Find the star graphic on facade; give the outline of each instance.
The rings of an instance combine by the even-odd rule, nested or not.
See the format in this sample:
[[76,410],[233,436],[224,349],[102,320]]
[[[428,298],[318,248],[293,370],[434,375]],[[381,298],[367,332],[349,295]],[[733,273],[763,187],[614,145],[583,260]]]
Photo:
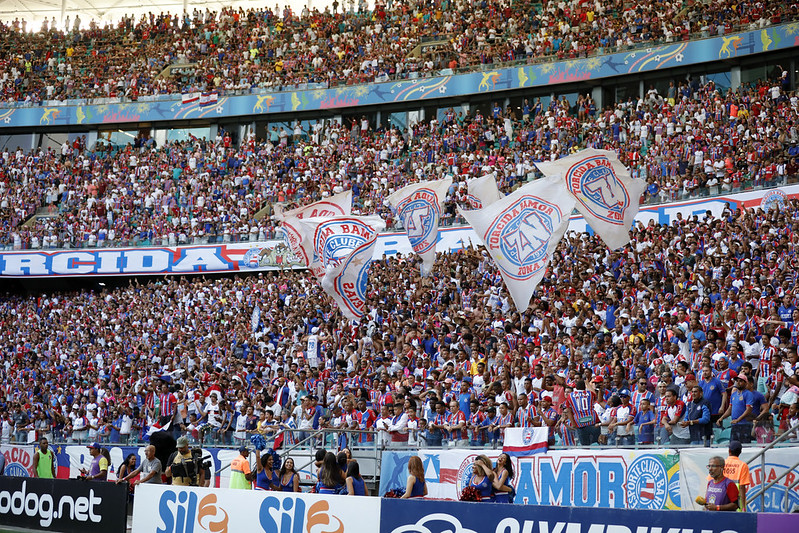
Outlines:
[[216,113],[218,114],[222,114],[223,112],[223,106],[217,106],[216,109]]

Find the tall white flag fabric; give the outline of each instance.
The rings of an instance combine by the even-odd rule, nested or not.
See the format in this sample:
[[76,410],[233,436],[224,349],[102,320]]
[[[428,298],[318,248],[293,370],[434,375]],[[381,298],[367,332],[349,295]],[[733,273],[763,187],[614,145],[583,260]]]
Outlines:
[[351,320],[359,320],[365,313],[365,307],[368,277],[368,271],[378,234],[385,229],[385,222],[378,216],[340,216],[320,218],[295,219],[303,246],[310,242],[312,249],[311,253],[321,266],[321,286],[334,299],[344,315]]
[[586,221],[611,249],[616,249],[629,243],[629,230],[639,209],[640,198],[646,186],[645,180],[632,178],[628,170],[618,159],[614,152],[605,150],[585,149],[574,154],[551,162],[536,163],[537,168],[548,177],[557,177],[565,184],[566,188],[576,201],[577,210],[585,217]]
[[574,200],[568,195],[564,195],[562,183],[558,179],[545,178],[530,183],[490,205],[479,210],[469,211],[459,210],[483,241],[489,254],[497,264],[518,311],[526,310],[535,289],[542,279],[555,248],[567,229],[570,215],[574,206]]
[[276,206],[275,218],[282,222],[281,227],[286,237],[286,241],[293,254],[321,280],[324,270],[320,262],[314,260],[312,243],[308,240],[303,242],[300,230],[298,228],[298,220],[312,218],[347,216],[351,215],[352,197],[352,191],[349,190],[311,204],[287,211],[283,211],[281,206]]
[[452,182],[452,177],[440,180],[420,182],[405,187],[388,196],[388,202],[396,211],[407,233],[412,248],[422,259],[421,273],[423,277],[429,274],[435,261],[435,252],[440,218],[447,192]]
[[472,209],[478,209],[490,205],[505,196],[499,191],[494,172],[481,177],[469,180],[467,184],[468,188],[468,193],[467,200]]

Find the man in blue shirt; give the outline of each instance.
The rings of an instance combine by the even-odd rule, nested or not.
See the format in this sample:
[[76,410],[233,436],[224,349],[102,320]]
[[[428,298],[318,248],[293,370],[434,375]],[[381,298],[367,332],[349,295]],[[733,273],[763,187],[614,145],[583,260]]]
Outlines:
[[731,417],[731,431],[730,440],[745,443],[751,442],[752,424],[750,417],[753,408],[752,397],[747,388],[747,379],[744,375],[735,378],[735,383],[730,396],[730,403],[727,409],[719,419],[717,423],[720,427],[725,418]]
[[718,378],[714,377],[712,368],[708,365],[703,366],[703,374],[699,384],[703,391],[704,398],[707,399],[711,406],[711,420],[715,423],[720,417],[722,404],[726,404],[726,390],[724,386]]

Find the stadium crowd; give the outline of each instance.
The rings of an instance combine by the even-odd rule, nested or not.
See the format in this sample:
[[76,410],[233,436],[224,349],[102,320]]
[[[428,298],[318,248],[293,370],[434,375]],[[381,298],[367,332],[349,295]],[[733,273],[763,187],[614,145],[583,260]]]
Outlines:
[[[218,12],[194,10],[191,14],[153,14],[123,17],[117,24],[99,27],[93,20],[84,28],[78,15],[59,29],[55,19],[44,22],[38,31],[19,19],[0,25],[3,37],[0,53],[0,99],[32,105],[71,98],[123,98],[134,100],[152,95],[199,91],[214,91],[235,94],[257,89],[274,90],[375,82],[397,77],[436,75],[447,69],[470,68],[516,60],[567,59],[626,49],[652,42],[671,42],[702,36],[723,35],[739,29],[755,29],[792,20],[798,17],[797,3],[734,2],[727,0],[708,5],[698,2],[589,2],[574,0],[562,2],[433,0],[424,2],[381,2],[370,12],[359,1],[359,9],[292,12],[290,8],[226,9]],[[426,42],[429,49],[416,50]]]
[[277,446],[308,436],[315,428],[334,428],[338,447],[374,444],[375,434],[348,434],[346,430],[373,429],[380,445],[496,445],[509,425],[547,425],[552,443],[652,443],[676,445],[726,438],[726,424],[734,441],[767,440],[799,423],[797,342],[799,333],[796,245],[799,233],[799,201],[790,200],[770,212],[726,210],[719,216],[679,216],[669,225],[635,225],[629,246],[612,252],[595,236],[570,232],[561,243],[528,309],[515,311],[497,270],[485,252],[472,248],[438,256],[432,277],[421,279],[415,258],[392,257],[372,263],[368,288],[368,316],[355,326],[343,318],[307,271],[274,271],[243,277],[170,277],[101,290],[4,297],[0,301],[0,413],[2,442],[26,442],[33,430],[53,442],[138,442],[151,429],[169,424],[172,431],[206,443],[242,443],[258,433]]
[[[780,70],[774,79],[724,93],[711,82],[676,80],[663,95],[651,87],[645,96],[598,109],[590,96],[581,96],[573,105],[563,98],[543,105],[539,99],[525,100],[521,108],[503,108],[495,102],[485,115],[475,108],[469,113],[450,111],[442,117],[414,124],[405,129],[377,127],[365,117],[350,123],[317,122],[305,130],[299,122],[291,132],[273,125],[264,140],[250,134],[236,145],[228,132],[220,131],[215,139],[196,139],[157,146],[153,140],[141,135],[125,148],[99,142],[89,150],[82,137],[55,150],[3,150],[0,171],[0,245],[8,249],[143,245],[169,245],[212,242],[261,241],[275,237],[276,226],[271,217],[273,203],[304,204],[352,188],[355,213],[378,213],[392,225],[395,221],[385,197],[407,183],[449,175],[454,181],[445,206],[443,224],[459,222],[455,206],[466,197],[468,179],[493,173],[505,193],[538,175],[533,163],[554,159],[585,147],[615,150],[636,176],[649,182],[643,201],[660,202],[782,184],[798,175],[799,99],[789,88],[787,73]],[[28,221],[36,213],[47,215]]]

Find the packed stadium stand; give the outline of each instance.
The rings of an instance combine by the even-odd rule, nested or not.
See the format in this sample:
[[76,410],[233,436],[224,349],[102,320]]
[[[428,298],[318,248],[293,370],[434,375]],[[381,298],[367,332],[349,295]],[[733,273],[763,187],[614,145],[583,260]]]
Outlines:
[[[555,160],[583,148],[614,150],[636,179],[646,180],[643,205],[672,204],[790,187],[799,178],[799,98],[797,92],[798,4],[782,2],[468,2],[446,1],[381,3],[371,11],[235,9],[126,17],[113,24],[7,21],[0,28],[0,241],[5,266],[9,254],[242,243],[282,240],[274,206],[297,207],[352,189],[354,214],[379,214],[392,230],[402,230],[386,198],[408,183],[452,176],[441,224],[462,227],[468,179],[492,174],[505,194],[541,177],[534,163]],[[32,432],[59,442],[137,443],[157,424],[210,445],[241,444],[257,433],[269,438],[268,407],[287,444],[321,427],[368,431],[327,445],[373,446],[407,441],[422,447],[449,441],[476,448],[497,446],[505,427],[547,425],[552,446],[722,443],[732,439],[765,443],[799,423],[799,294],[795,248],[799,239],[799,202],[790,190],[773,210],[744,209],[742,204],[634,225],[628,246],[613,252],[593,233],[569,231],[527,310],[516,310],[494,262],[474,245],[439,254],[431,277],[422,278],[414,256],[386,256],[370,265],[366,317],[355,325],[345,318],[307,270],[278,268],[234,274],[119,278],[114,284],[41,292],[35,280],[0,279],[11,290],[0,298],[0,441],[26,443]],[[692,422],[695,384],[704,390],[713,412],[697,432]],[[466,418],[462,429],[452,430],[446,411],[451,399]],[[470,90],[445,91],[470,75],[477,81]],[[712,59],[693,60],[687,53],[712,46]],[[405,409],[429,425],[409,431]],[[424,85],[425,95],[399,99],[410,86]],[[753,408],[738,417],[742,390]],[[555,75],[600,67],[589,75]],[[643,425],[650,410],[656,425]],[[589,399],[584,413],[576,397]]]

